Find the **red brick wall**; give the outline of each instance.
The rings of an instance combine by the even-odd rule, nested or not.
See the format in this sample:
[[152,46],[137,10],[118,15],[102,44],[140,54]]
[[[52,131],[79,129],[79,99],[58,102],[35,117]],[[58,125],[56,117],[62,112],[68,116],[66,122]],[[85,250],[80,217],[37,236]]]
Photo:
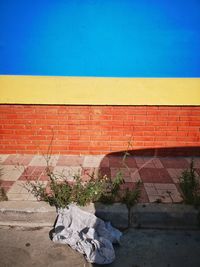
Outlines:
[[170,147],[187,147],[191,146],[200,148],[200,106],[196,107],[152,106],[69,106],[13,105],[0,105],[0,153],[21,153],[25,154],[46,153],[52,138],[52,134],[54,135],[52,149],[53,153],[68,154],[103,154],[127,149],[128,143],[132,139],[132,148],[138,149],[145,148],[153,148],[157,147],[161,148]]

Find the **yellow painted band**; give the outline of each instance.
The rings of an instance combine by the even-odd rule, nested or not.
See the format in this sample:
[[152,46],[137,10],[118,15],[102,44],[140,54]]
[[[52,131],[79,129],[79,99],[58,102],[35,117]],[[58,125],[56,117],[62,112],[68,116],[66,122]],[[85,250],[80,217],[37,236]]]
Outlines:
[[200,78],[106,78],[84,77],[65,77],[43,76],[23,76],[1,75],[0,78],[0,103],[5,104],[62,104],[93,105],[200,105]]

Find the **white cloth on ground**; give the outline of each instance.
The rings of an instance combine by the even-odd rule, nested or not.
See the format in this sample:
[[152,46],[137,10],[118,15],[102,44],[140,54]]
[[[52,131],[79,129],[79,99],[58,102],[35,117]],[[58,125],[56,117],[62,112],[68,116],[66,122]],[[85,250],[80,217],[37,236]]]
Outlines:
[[67,208],[58,210],[58,216],[54,230],[53,237],[53,241],[68,245],[79,252],[85,255],[87,261],[92,263],[103,264],[109,264],[114,261],[115,257],[115,252],[112,243],[119,243],[122,233],[117,229],[111,226],[110,222],[105,222],[94,215],[88,212],[82,210],[75,205],[71,203]]

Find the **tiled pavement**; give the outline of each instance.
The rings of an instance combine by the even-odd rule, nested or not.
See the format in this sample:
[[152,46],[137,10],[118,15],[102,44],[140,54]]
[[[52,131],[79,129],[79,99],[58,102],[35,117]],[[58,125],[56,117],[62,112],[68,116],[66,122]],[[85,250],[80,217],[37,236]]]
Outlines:
[[[5,190],[9,200],[31,200],[36,201],[32,194],[27,191],[27,181],[39,181],[48,186],[48,177],[45,171],[45,168],[48,161],[54,173],[61,177],[67,178],[67,180],[72,181],[75,174],[80,174],[84,180],[88,180],[93,173],[96,175],[100,173],[113,179],[120,169],[126,183],[121,187],[121,191],[127,188],[134,188],[136,182],[141,181],[143,182],[140,202],[144,203],[151,202],[178,203],[182,201],[179,189],[179,178],[183,170],[188,169],[191,159],[188,157],[138,157],[130,156],[126,158],[125,162],[122,161],[122,157],[113,155],[101,156],[89,156],[57,155],[50,158],[45,158],[44,156],[32,155],[0,155],[1,173],[0,181],[1,185]],[[194,157],[194,163],[197,173],[200,174],[200,157]]]

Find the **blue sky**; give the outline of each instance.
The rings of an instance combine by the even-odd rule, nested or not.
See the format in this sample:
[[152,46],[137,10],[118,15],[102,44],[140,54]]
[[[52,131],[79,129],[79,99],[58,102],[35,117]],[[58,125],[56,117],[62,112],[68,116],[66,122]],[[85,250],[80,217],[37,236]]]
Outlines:
[[200,77],[200,0],[194,0],[122,0],[21,0],[0,0],[0,7],[1,12],[0,21],[0,74],[29,75],[83,76],[112,77]]

